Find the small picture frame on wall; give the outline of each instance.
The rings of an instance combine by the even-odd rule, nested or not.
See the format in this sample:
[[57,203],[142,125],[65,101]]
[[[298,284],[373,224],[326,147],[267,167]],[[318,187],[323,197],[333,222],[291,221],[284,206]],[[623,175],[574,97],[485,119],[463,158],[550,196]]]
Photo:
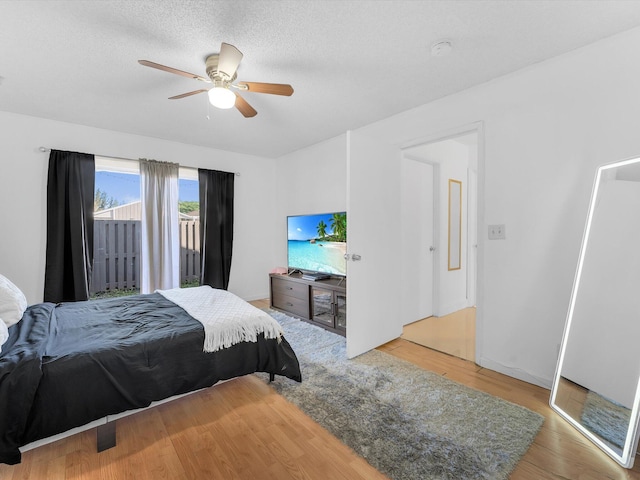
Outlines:
[[448,271],[461,269],[462,211],[462,182],[454,179],[449,179],[448,184]]

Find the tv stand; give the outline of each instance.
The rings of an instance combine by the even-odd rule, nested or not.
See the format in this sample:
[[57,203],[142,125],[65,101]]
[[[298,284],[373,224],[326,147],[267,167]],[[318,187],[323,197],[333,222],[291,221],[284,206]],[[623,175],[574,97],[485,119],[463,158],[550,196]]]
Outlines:
[[278,310],[344,336],[346,332],[346,282],[345,277],[332,277],[328,279],[318,280],[307,280],[302,278],[302,273],[290,273],[286,275],[270,274],[270,293],[271,307]]

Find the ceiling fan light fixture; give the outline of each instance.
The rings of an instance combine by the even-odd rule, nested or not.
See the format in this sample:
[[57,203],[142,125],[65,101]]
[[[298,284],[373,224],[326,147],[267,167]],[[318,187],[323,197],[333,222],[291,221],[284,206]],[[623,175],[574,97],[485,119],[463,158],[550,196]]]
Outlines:
[[249,91],[257,93],[287,96],[291,96],[294,91],[291,85],[283,84],[256,82],[243,82],[239,84],[233,84],[237,77],[237,70],[244,55],[234,46],[223,42],[220,49],[220,53],[209,55],[205,60],[206,73],[208,78],[146,60],[137,60],[141,65],[210,84],[212,88],[204,88],[169,97],[169,100],[181,99],[206,92],[208,93],[209,101],[214,107],[222,109],[230,109],[234,107],[246,118],[254,117],[258,113],[243,97],[230,89],[232,87],[241,91]]
[[212,105],[218,108],[223,109],[228,109],[232,108],[235,104],[236,98],[235,94],[228,88],[221,86],[216,86],[208,91],[209,100]]

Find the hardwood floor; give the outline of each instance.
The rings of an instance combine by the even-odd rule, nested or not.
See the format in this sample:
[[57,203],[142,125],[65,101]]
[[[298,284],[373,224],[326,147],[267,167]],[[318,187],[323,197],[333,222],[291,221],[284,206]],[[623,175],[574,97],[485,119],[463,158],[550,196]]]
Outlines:
[[[21,464],[14,466],[0,465],[0,480],[108,479],[263,479],[374,480],[386,478],[255,376],[248,375],[117,421],[117,447],[96,454],[95,430],[90,430],[25,453]],[[381,350],[466,385],[524,406],[545,416],[546,421],[536,439],[511,476],[514,480],[563,479],[640,479],[640,463],[631,471],[621,468],[552,412],[548,406],[549,391],[482,368],[469,361],[431,350],[401,338],[382,346]],[[260,307],[268,306],[268,302],[252,302]]]
[[561,479],[640,479],[640,458],[636,458],[636,466],[630,471],[619,466],[549,408],[549,390],[524,382],[478,366],[472,362],[431,350],[401,339],[397,339],[384,345],[379,349],[397,357],[402,358],[428,370],[433,371],[455,381],[523,406],[539,413],[545,417],[545,423],[531,446],[510,477],[514,480]]
[[435,350],[468,360],[475,361],[475,343],[476,337],[475,324],[476,308],[469,307],[441,317],[429,317],[404,326],[401,338]]

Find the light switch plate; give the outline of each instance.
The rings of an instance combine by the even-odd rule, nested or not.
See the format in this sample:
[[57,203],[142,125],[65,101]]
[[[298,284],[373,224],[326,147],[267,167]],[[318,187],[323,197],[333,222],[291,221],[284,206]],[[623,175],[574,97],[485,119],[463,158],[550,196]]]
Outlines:
[[489,240],[494,240],[505,239],[505,226],[504,224],[500,224],[498,225],[489,225],[488,228],[488,236]]

